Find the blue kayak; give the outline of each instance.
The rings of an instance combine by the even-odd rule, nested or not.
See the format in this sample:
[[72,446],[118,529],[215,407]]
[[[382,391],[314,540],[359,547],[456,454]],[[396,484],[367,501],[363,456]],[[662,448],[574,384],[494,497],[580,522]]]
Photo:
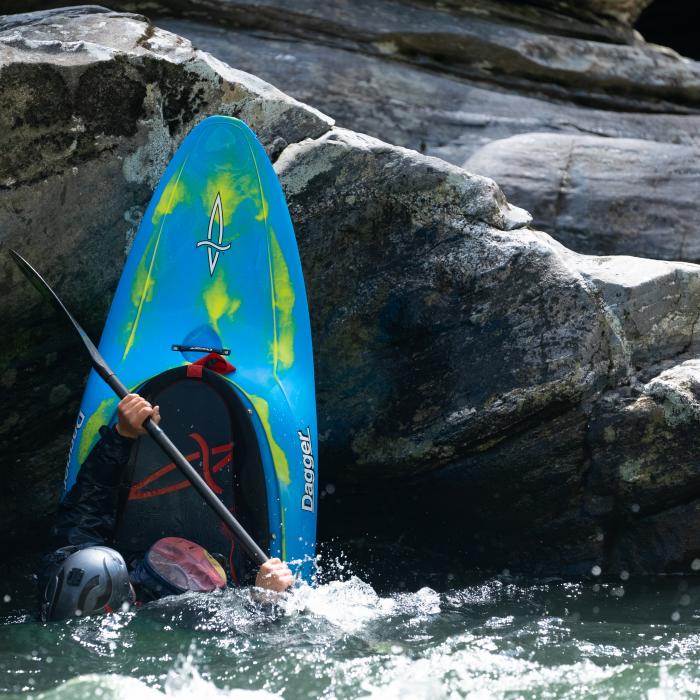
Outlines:
[[[317,509],[317,435],[312,345],[306,293],[294,231],[281,187],[266,153],[251,130],[238,119],[218,116],[205,119],[187,136],[169,164],[143,218],[117,288],[99,346],[100,353],[125,385],[161,407],[162,427],[223,502],[238,518],[264,551],[285,560],[308,581],[314,570]],[[126,555],[145,551],[160,536],[180,536],[195,541],[228,560],[233,578],[241,552],[232,537],[148,436],[136,441],[119,498],[116,546]],[[117,400],[105,383],[92,371],[82,401],[68,463],[65,490],[70,489],[86,456],[99,438],[99,427],[115,423]]]

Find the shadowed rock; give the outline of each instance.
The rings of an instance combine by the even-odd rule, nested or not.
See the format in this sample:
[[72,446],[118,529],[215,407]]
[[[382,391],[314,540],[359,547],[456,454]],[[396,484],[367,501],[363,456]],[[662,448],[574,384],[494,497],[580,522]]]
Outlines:
[[633,383],[629,389],[611,392],[602,403],[591,427],[590,511],[609,520],[607,550],[610,555],[610,564],[616,571],[696,571],[700,552],[698,534],[700,507],[700,468],[697,457],[700,447],[697,427],[700,416],[700,374],[697,360],[693,359],[667,369],[645,383]]
[[[323,438],[324,477],[336,486],[349,518],[362,515],[361,526],[459,549],[464,548],[475,563],[582,573],[598,562],[608,568],[618,562],[612,542],[618,537],[617,476],[600,491],[593,476],[601,467],[593,456],[606,431],[588,428],[591,421],[605,421],[615,391],[628,395],[652,369],[698,348],[695,330],[700,300],[700,267],[623,257],[600,258],[573,253],[542,233],[523,228],[522,212],[503,207],[500,193],[488,183],[446,164],[337,128],[320,138],[288,147],[277,163],[301,241],[316,340],[319,417]],[[626,459],[624,442],[610,447],[614,464]],[[651,556],[633,569],[657,570],[664,567]],[[670,503],[684,498],[681,478],[670,492]],[[625,405],[615,403],[614,418],[619,420]],[[678,436],[664,423],[670,441]],[[386,522],[387,508],[399,514]],[[660,452],[649,452],[651,465]]]

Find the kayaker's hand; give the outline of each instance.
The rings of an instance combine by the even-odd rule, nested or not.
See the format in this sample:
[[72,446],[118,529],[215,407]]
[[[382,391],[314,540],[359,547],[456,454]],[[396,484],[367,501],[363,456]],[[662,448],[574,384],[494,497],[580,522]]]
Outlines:
[[255,585],[260,588],[278,592],[283,592],[292,585],[294,578],[292,573],[288,566],[278,558],[272,558],[262,565],[257,573]]
[[137,394],[129,394],[120,401],[117,410],[118,414],[117,431],[121,436],[133,439],[145,434],[146,430],[143,426],[144,421],[150,417],[156,425],[160,420],[159,406],[153,407],[147,400]]

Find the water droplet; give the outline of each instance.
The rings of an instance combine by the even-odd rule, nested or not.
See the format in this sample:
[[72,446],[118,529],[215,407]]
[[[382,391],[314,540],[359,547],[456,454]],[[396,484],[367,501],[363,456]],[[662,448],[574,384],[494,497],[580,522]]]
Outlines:
[[601,567],[597,565],[594,565],[591,570],[592,575],[595,576],[600,576],[602,572],[602,571]]
[[691,570],[696,571],[700,570],[700,559],[695,558],[691,563]]
[[121,608],[122,612],[129,612],[130,608],[131,607],[129,602],[126,601],[122,603]]
[[678,611],[674,611],[671,615],[671,620],[675,622],[679,621],[680,619],[680,614]]
[[11,597],[9,594],[5,594],[3,597],[3,601],[4,603],[8,603],[11,601]]
[[335,486],[332,484],[327,484],[326,487],[326,492],[330,495],[332,495],[336,490]]
[[688,594],[684,594],[680,597],[679,602],[681,606],[687,606],[691,602],[691,598]]
[[624,570],[620,572],[620,579],[624,581],[627,581],[630,577],[630,575],[628,571]]
[[631,505],[631,508],[632,512],[637,513],[640,511],[640,505],[635,503]]

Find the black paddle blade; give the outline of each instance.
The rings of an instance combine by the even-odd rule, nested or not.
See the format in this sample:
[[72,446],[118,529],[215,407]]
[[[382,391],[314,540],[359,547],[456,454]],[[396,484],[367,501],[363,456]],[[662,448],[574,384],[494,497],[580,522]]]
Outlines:
[[43,297],[50,301],[55,308],[64,316],[68,318],[84,340],[94,349],[94,346],[92,342],[84,331],[48,284],[29,262],[13,249],[9,249],[9,254],[30,283],[36,288]]
[[32,265],[13,249],[9,249],[9,254],[27,279],[40,293],[44,297],[48,300],[65,315],[69,316],[73,322],[75,322],[72,316],[65,307],[58,297],[53,291],[48,284],[34,268]]
[[63,317],[68,319],[74,329],[79,335],[90,356],[94,368],[97,372],[115,391],[121,398],[128,392],[116,379],[88,335],[68,310],[53,290],[32,265],[13,249],[9,249],[9,254],[25,276],[40,293],[45,298],[60,312]]

